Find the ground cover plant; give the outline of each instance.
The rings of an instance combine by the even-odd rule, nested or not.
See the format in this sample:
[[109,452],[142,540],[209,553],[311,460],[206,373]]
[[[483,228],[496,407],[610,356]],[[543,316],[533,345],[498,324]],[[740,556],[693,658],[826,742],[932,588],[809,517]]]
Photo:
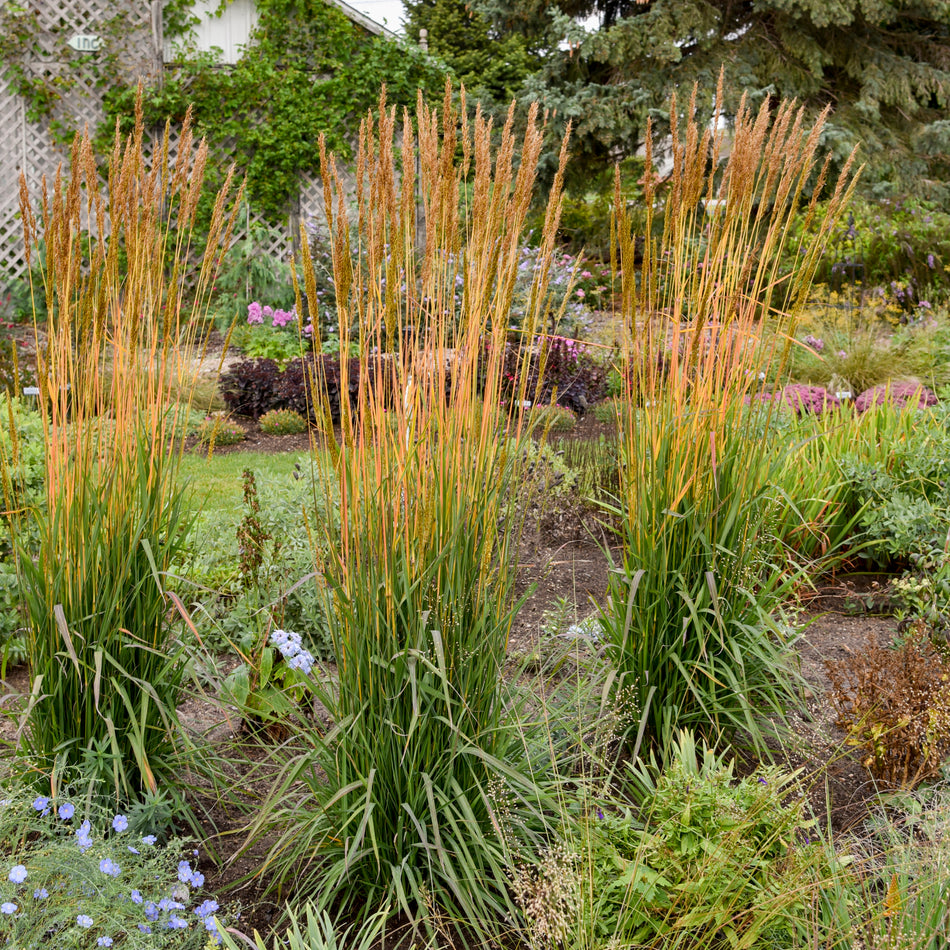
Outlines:
[[797,792],[802,778],[770,766],[740,778],[735,774],[733,762],[698,742],[690,732],[678,732],[669,751],[670,762],[662,769],[657,762],[628,765],[623,781],[643,807],[619,805],[615,799],[593,801],[581,822],[567,834],[573,848],[574,877],[581,885],[574,898],[585,910],[578,916],[573,905],[564,908],[566,945],[583,945],[582,929],[588,929],[596,945],[659,946],[668,947],[713,945],[764,946],[791,945],[808,930],[810,889],[828,877],[827,857]]
[[197,852],[192,843],[177,839],[163,840],[148,832],[148,817],[139,809],[128,814],[89,809],[63,793],[54,798],[32,795],[22,787],[7,793],[0,806],[0,834],[9,863],[0,888],[0,934],[8,945],[33,950],[51,943],[63,948],[102,947],[200,948],[220,944],[225,923],[236,911],[225,911],[214,898],[201,892],[205,877],[197,868]]

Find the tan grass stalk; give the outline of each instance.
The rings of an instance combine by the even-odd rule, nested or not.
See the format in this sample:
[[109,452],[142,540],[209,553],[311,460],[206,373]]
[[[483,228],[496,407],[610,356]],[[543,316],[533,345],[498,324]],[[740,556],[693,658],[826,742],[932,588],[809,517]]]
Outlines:
[[[230,178],[214,204],[206,245],[194,246],[201,179],[208,151],[203,143],[193,151],[189,118],[182,129],[177,159],[171,162],[169,126],[148,160],[140,98],[133,132],[125,141],[116,131],[105,192],[88,134],[75,138],[68,177],[58,172],[51,188],[44,179],[41,195],[42,229],[37,226],[26,184],[20,181],[26,243],[34,255],[42,238],[47,252],[41,268],[49,315],[46,327],[36,326],[40,406],[45,431],[47,511],[40,517],[40,553],[19,552],[31,619],[29,655],[33,675],[46,693],[33,709],[27,739],[41,771],[81,767],[93,750],[109,749],[105,780],[120,801],[157,791],[160,772],[169,778],[164,737],[171,737],[178,673],[168,668],[172,648],[160,581],[183,538],[177,477],[185,414],[170,411],[169,392],[175,391],[188,407],[195,383],[193,317],[206,312],[220,245],[229,245],[236,213],[225,214]],[[72,664],[62,665],[61,640],[75,646]],[[193,292],[184,292],[198,255]]]
[[[625,677],[637,683],[641,708],[650,710],[649,741],[668,744],[673,726],[689,722],[709,733],[741,724],[754,732],[752,702],[781,707],[780,694],[789,695],[770,615],[785,588],[769,505],[790,506],[773,483],[779,472],[765,448],[759,414],[743,411],[743,403],[755,403],[763,377],[780,375],[797,314],[803,304],[828,231],[794,249],[797,265],[787,274],[779,266],[795,215],[812,216],[823,192],[827,165],[819,162],[818,149],[824,114],[808,127],[801,109],[788,102],[751,111],[743,98],[732,126],[731,152],[722,170],[708,160],[726,150],[722,124],[701,130],[695,122],[695,91],[680,131],[676,98],[671,102],[673,169],[666,191],[660,192],[647,145],[645,235],[639,243],[616,181],[617,237],[622,286],[624,412],[620,418],[623,459],[619,513],[624,523],[624,571],[613,586],[608,614],[613,617],[614,657]],[[838,219],[854,187],[849,159],[828,200],[828,225]],[[654,218],[663,209],[662,238],[654,239]]]
[[[491,120],[457,113],[449,86],[440,112],[420,101],[415,118],[403,114],[401,133],[383,92],[378,109],[361,123],[353,212],[338,167],[322,147],[326,222],[330,228],[341,354],[358,343],[358,379],[344,361],[339,433],[325,423],[321,438],[330,445],[335,478],[329,487],[340,516],[319,524],[318,567],[330,595],[327,607],[341,682],[326,700],[339,730],[314,742],[313,760],[290,765],[288,774],[309,776],[314,799],[301,808],[314,816],[305,835],[295,820],[285,827],[271,855],[282,879],[299,858],[313,864],[308,886],[325,898],[375,906],[366,894],[397,906],[417,922],[431,913],[461,914],[472,926],[497,932],[503,912],[514,913],[502,856],[508,845],[500,838],[488,790],[493,778],[516,785],[525,808],[538,797],[529,780],[506,758],[513,743],[505,724],[500,675],[516,606],[513,589],[518,521],[507,508],[527,435],[524,398],[505,399],[503,372],[519,252],[544,134],[533,108],[523,137],[516,139],[512,112],[493,150]],[[528,343],[541,336],[559,204],[560,176],[549,207],[524,333]],[[318,306],[312,263],[304,253],[304,283],[311,312]],[[416,192],[423,206],[424,236],[417,232]],[[318,393],[322,362],[313,362]],[[496,419],[499,406],[506,420],[500,434]]]

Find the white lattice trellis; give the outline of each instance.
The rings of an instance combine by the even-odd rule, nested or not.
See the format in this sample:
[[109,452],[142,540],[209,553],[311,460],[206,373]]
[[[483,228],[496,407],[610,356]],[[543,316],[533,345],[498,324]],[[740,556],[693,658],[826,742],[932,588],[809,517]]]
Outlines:
[[[120,23],[125,30],[119,68],[126,80],[154,71],[161,48],[160,38],[154,34],[154,19],[148,3],[134,0],[40,0],[33,6],[41,32],[36,38],[35,55],[23,64],[26,71],[36,77],[58,77],[60,94],[45,125],[29,121],[26,104],[14,91],[7,77],[0,73],[0,286],[24,276],[27,270],[19,208],[19,177],[24,174],[30,194],[38,199],[44,177],[51,182],[59,166],[68,162],[68,150],[55,142],[48,128],[54,122],[58,128],[95,131],[103,117],[101,80],[96,71],[94,58],[76,53],[68,44],[73,35],[99,35]],[[298,211],[284,229],[275,229],[252,210],[234,236],[235,243],[248,239],[248,228],[255,227],[254,240],[265,242],[257,250],[286,260],[293,253],[297,239],[299,215],[311,216],[323,199],[317,182],[306,181],[303,188]],[[178,141],[171,142],[172,155],[176,154]]]

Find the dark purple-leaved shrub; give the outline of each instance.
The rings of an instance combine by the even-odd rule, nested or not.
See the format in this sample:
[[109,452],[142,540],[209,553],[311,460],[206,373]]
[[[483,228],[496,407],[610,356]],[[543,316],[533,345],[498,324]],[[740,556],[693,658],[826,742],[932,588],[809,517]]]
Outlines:
[[238,362],[220,376],[219,388],[227,406],[232,413],[255,418],[274,408],[280,407],[276,388],[281,375],[276,361],[268,358],[259,358]]
[[581,415],[607,396],[609,367],[596,359],[574,340],[561,337],[550,337],[542,345],[535,344],[524,369],[522,349],[516,345],[508,345],[505,350],[503,395],[508,399],[517,398],[522,384],[522,371],[527,373],[525,398],[534,403],[548,403],[554,397],[557,404]]
[[341,372],[339,358],[327,355],[317,355],[291,360],[287,365],[277,385],[279,408],[290,409],[311,420],[316,421],[317,409],[327,399],[333,423],[340,419],[341,393]]
[[929,389],[919,384],[911,383],[891,383],[876,386],[860,394],[855,401],[855,408],[858,413],[862,413],[875,405],[887,403],[899,408],[908,407],[917,408],[935,405],[938,401],[936,395]]
[[363,379],[368,390],[384,387],[390,391],[387,402],[392,403],[396,397],[396,376],[392,357],[387,355],[348,359],[346,366],[346,380],[340,362],[335,356],[318,355],[292,360],[287,366],[276,387],[280,408],[292,409],[315,422],[316,410],[326,399],[333,423],[339,422],[343,398],[347,399],[354,408],[358,408],[359,388]]

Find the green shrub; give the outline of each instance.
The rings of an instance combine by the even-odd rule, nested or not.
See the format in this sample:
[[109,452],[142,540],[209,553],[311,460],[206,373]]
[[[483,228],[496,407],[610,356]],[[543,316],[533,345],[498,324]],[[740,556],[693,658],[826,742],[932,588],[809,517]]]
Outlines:
[[33,550],[36,542],[36,513],[44,509],[46,500],[45,435],[42,416],[22,399],[0,394],[0,482],[3,492],[3,519],[7,527],[7,535],[0,538],[0,658],[0,678],[5,677],[8,663],[21,663],[26,657],[26,634],[27,619],[12,549],[15,542],[25,550]]
[[198,442],[203,445],[213,446],[228,446],[240,443],[246,438],[246,430],[241,426],[225,416],[219,415],[207,416],[199,426],[195,434]]
[[939,404],[929,408],[908,412],[889,405],[874,406],[848,427],[841,428],[834,440],[838,447],[828,446],[848,484],[854,510],[861,510],[859,525],[866,544],[863,556],[882,565],[902,564],[921,556],[928,556],[944,547],[950,524],[950,406]]
[[593,410],[595,418],[602,424],[612,424],[616,425],[624,408],[625,404],[619,397],[612,397],[596,404]]
[[923,623],[930,633],[945,641],[950,633],[950,554],[944,549],[935,549],[930,552],[911,555],[912,568],[891,583],[889,589],[895,617],[901,625]]
[[38,410],[23,398],[0,394],[0,455],[5,496],[5,510],[20,509],[25,511],[42,502],[45,485],[45,433],[42,416]]
[[582,503],[600,505],[618,493],[620,474],[620,448],[616,438],[608,438],[602,435],[596,441],[579,439],[559,440],[553,443],[553,449],[572,475],[571,483],[578,498]]
[[634,810],[605,802],[593,803],[579,830],[581,836],[573,869],[590,893],[580,914],[571,907],[571,917],[590,930],[591,945],[686,947],[735,946],[769,948],[789,945],[807,932],[812,890],[826,873],[824,852],[805,813],[799,778],[769,766],[737,780],[733,766],[704,747],[698,752],[692,734],[680,732],[671,746],[671,757],[667,767],[632,765],[628,774],[640,807]]
[[[835,225],[816,273],[816,279],[839,291],[860,283],[866,288],[880,288],[882,296],[910,317],[914,316],[919,301],[933,294],[944,295],[950,287],[947,268],[950,262],[950,215],[928,202],[913,198],[873,201],[859,199],[854,201],[846,218]],[[812,220],[810,227],[816,233],[824,228],[824,207]],[[799,235],[806,219],[800,216],[794,222],[795,235]],[[786,255],[786,266],[794,266],[794,262]],[[795,240],[788,247],[794,249]]]
[[577,417],[571,410],[560,406],[538,406],[532,408],[528,416],[528,424],[533,434],[538,435],[550,432],[557,433],[570,432],[576,425]]
[[262,432],[272,435],[280,435],[297,434],[307,431],[308,427],[305,418],[299,413],[293,410],[285,409],[273,409],[259,417],[259,424]]

